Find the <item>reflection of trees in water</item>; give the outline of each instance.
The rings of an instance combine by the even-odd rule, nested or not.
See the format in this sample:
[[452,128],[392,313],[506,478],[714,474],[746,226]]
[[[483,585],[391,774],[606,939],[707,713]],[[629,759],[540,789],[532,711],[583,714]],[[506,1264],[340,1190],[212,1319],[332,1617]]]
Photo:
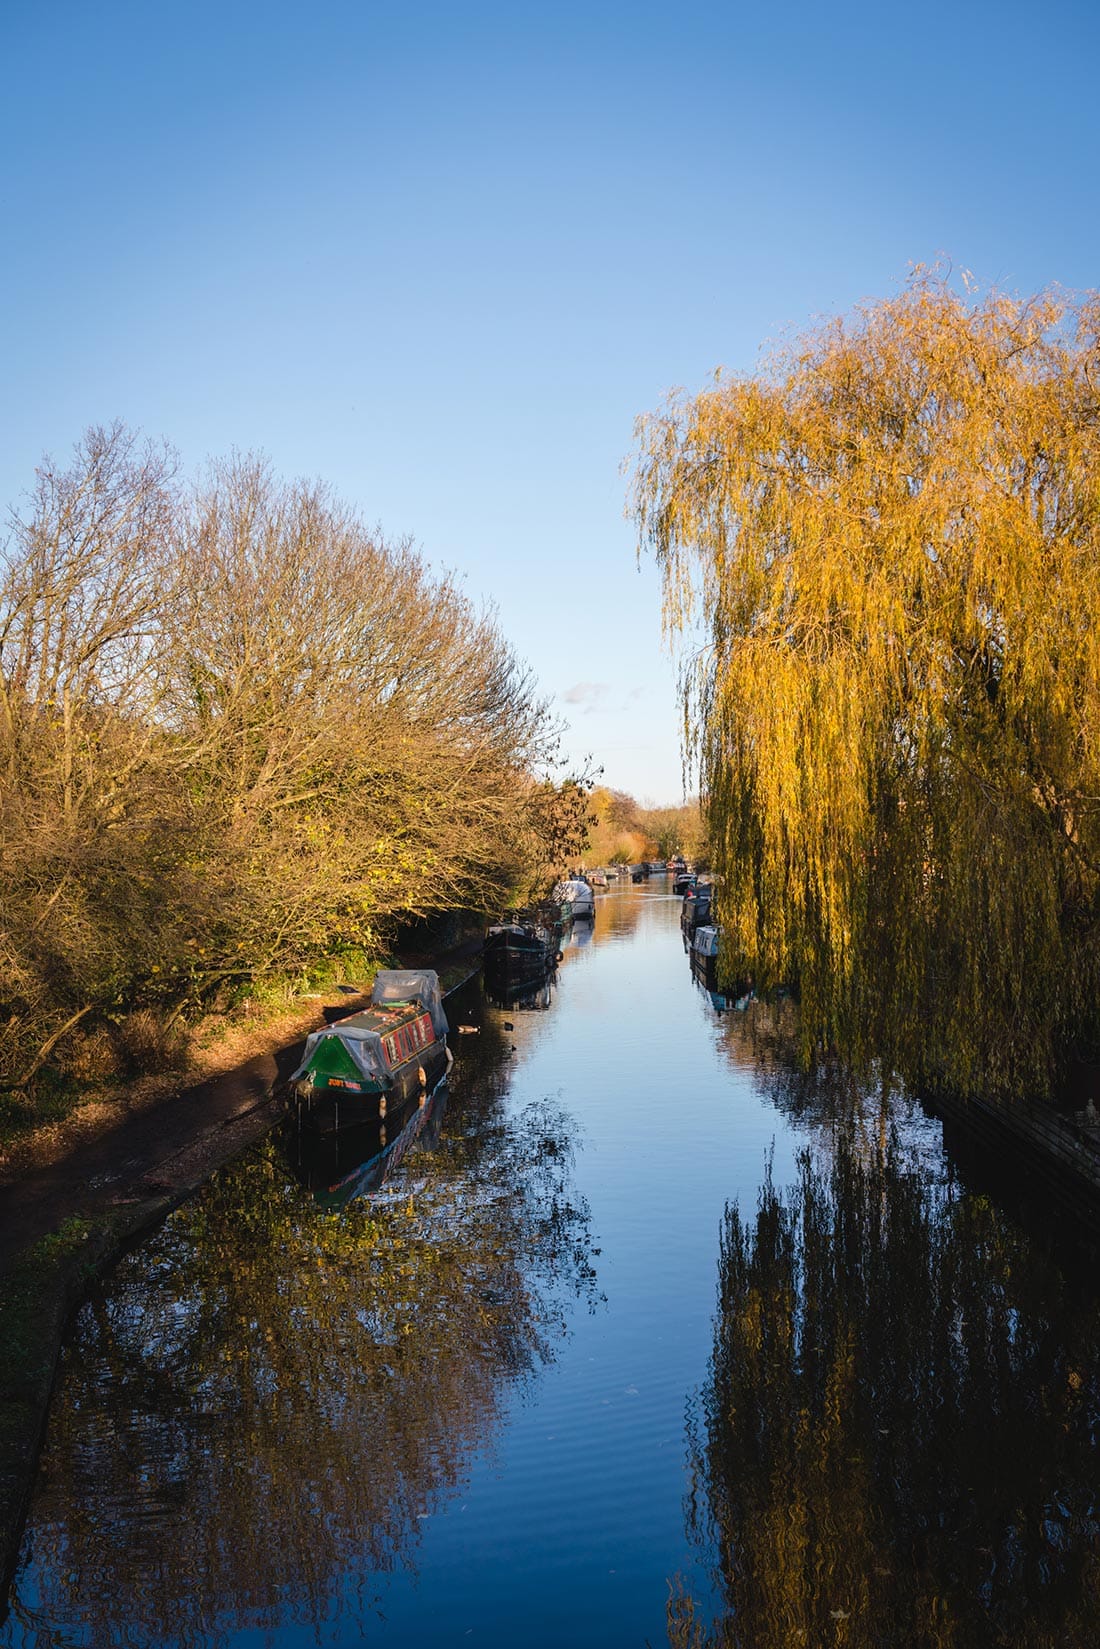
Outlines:
[[755,1085],[796,1129],[814,1131],[823,1148],[831,1151],[834,1128],[840,1123],[863,1148],[883,1154],[890,1125],[903,1126],[920,1112],[920,1105],[899,1086],[875,1077],[859,1077],[838,1057],[803,1048],[799,1003],[787,993],[771,993],[750,1001],[744,1009],[724,1012],[717,1022],[718,1048],[732,1067],[752,1072]]
[[610,937],[622,938],[632,935],[636,929],[647,906],[652,904],[652,895],[647,895],[640,890],[633,890],[630,885],[617,882],[609,892],[597,895],[597,918],[594,939],[597,944]]
[[[460,1483],[472,1454],[490,1438],[507,1389],[553,1353],[553,1341],[565,1331],[566,1294],[593,1290],[586,1208],[572,1193],[571,1157],[564,1120],[547,1106],[506,1121],[490,1090],[460,1123],[452,1110],[437,1154],[413,1157],[382,1199],[352,1203],[336,1217],[323,1214],[287,1179],[272,1140],[220,1177],[117,1272],[78,1317],[49,1436],[30,1534],[43,1619],[101,1642],[122,1640],[138,1618],[146,1641],[217,1641],[231,1631],[293,1619],[316,1626],[341,1610],[355,1616],[370,1600],[371,1574],[411,1560],[421,1517],[439,1508]],[[491,1035],[475,1056],[491,1064]]]
[[703,1547],[714,1552],[725,1614],[710,1626],[683,1592],[670,1604],[669,1635],[674,1646],[785,1649],[794,1644],[880,1646],[1001,1644],[1026,1649],[1092,1644],[1100,1621],[1100,1511],[1096,1506],[1100,1412],[1100,1317],[1094,1297],[1077,1298],[1065,1277],[982,1198],[955,1196],[913,1172],[894,1144],[882,1160],[840,1146],[826,1172],[803,1157],[800,1186],[783,1197],[765,1183],[754,1221],[728,1212],[721,1244],[718,1309],[710,1373],[693,1425],[692,1530]]

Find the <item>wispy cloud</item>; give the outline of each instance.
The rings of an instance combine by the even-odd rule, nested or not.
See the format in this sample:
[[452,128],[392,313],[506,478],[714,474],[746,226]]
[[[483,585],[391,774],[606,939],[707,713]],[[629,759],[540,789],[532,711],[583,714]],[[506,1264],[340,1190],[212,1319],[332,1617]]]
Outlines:
[[589,682],[579,682],[562,693],[561,697],[566,703],[594,708],[605,699],[611,690],[609,684]]

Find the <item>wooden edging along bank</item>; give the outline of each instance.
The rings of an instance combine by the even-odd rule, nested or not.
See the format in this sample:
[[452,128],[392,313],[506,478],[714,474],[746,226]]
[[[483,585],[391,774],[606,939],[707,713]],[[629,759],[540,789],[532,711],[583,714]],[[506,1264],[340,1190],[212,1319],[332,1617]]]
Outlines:
[[966,1099],[939,1096],[928,1103],[930,1110],[976,1143],[994,1147],[1028,1182],[1040,1184],[1055,1197],[1059,1208],[1073,1214],[1087,1229],[1095,1229],[1100,1209],[1100,1114],[1085,1111],[1066,1116],[1041,1103],[1018,1102],[1007,1106],[976,1098]]

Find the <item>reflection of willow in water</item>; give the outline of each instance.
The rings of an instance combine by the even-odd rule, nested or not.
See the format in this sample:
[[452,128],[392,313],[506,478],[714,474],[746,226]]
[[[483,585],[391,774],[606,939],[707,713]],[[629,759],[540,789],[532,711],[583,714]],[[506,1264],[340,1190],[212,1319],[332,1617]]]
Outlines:
[[752,1072],[754,1081],[775,1108],[796,1128],[816,1130],[825,1149],[831,1149],[832,1131],[839,1123],[862,1149],[882,1154],[891,1124],[902,1126],[920,1111],[920,1104],[899,1085],[857,1076],[840,1058],[819,1052],[808,1059],[801,1044],[800,1004],[788,993],[772,992],[751,1000],[741,1009],[724,1011],[715,1026],[719,1050],[733,1068]]
[[[217,1641],[235,1630],[358,1615],[371,1601],[371,1575],[411,1560],[421,1517],[438,1509],[463,1478],[473,1453],[488,1444],[507,1389],[553,1353],[553,1340],[565,1330],[566,1295],[592,1292],[586,1210],[571,1192],[571,1159],[561,1116],[540,1106],[509,1122],[489,1099],[460,1129],[452,1109],[435,1155],[413,1154],[381,1200],[353,1202],[334,1217],[287,1180],[273,1140],[225,1173],[124,1265],[78,1317],[51,1426],[29,1533],[36,1615],[46,1631],[68,1631],[96,1642],[126,1641],[136,1619],[144,1642]],[[17,1585],[14,1613],[27,1616]]]
[[674,1646],[786,1649],[793,1644],[879,1646],[1004,1644],[1016,1649],[1093,1644],[1100,1624],[1100,1511],[1097,1507],[1100,1316],[1094,1299],[1074,1300],[1065,1279],[981,1198],[955,1198],[908,1170],[894,1147],[877,1163],[840,1148],[826,1174],[804,1157],[800,1185],[784,1198],[765,1183],[754,1224],[728,1212],[721,1247],[718,1315],[710,1374],[693,1427],[692,1532],[717,1557],[716,1579],[725,1599],[725,1615],[707,1628],[691,1598],[679,1593],[670,1605],[669,1634]]

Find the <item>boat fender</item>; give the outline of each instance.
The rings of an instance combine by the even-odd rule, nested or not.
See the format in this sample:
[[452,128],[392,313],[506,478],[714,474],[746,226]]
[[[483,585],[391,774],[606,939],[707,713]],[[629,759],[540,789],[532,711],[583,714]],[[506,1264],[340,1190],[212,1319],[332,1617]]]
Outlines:
[[564,952],[559,950],[557,953],[556,961],[561,962],[564,960]]
[[419,1083],[422,1088],[426,1087],[427,1079],[427,1075],[424,1067],[422,1065],[418,1067],[418,1072],[417,1072]]
[[379,1115],[380,1119],[384,1119],[387,1111],[387,1103],[385,1095],[381,1095],[379,1101]]

